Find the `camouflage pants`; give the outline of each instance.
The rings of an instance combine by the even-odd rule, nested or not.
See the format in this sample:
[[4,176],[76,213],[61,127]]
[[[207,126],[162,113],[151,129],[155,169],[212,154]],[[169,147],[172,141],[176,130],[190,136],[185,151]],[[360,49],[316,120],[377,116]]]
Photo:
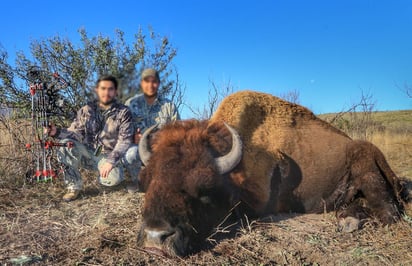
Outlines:
[[[57,158],[60,163],[62,163],[65,167],[64,181],[68,189],[73,189],[78,190],[82,189],[83,183],[79,169],[80,168],[99,171],[106,161],[105,155],[103,154],[95,156],[93,151],[89,149],[84,145],[76,141],[66,139],[61,142],[73,142],[74,144],[73,148],[63,147],[59,148],[57,152]],[[124,179],[124,169],[125,167],[133,181],[137,180],[141,165],[137,145],[132,145],[117,165],[116,164],[105,179],[98,176],[98,182],[105,186],[115,186],[121,183]]]

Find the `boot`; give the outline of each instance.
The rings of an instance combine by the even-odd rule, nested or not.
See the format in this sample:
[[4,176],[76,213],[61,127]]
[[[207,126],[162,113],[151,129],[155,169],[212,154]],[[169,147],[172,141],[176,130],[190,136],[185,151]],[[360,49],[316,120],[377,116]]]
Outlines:
[[69,202],[75,200],[78,196],[80,192],[80,190],[70,189],[69,189],[67,193],[63,196],[63,200],[67,202]]
[[132,179],[128,185],[126,186],[127,192],[133,194],[131,193],[139,192],[139,187],[138,180],[136,179]]

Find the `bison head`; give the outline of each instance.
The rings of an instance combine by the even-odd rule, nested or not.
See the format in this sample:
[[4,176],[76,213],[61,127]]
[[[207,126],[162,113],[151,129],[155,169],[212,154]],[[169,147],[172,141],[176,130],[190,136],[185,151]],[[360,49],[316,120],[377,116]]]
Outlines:
[[143,223],[138,235],[138,244],[150,252],[172,255],[184,256],[195,251],[212,230],[226,216],[233,205],[238,201],[237,190],[228,173],[234,169],[240,162],[242,154],[242,144],[239,136],[234,129],[222,123],[215,123],[210,126],[207,122],[191,121],[181,121],[165,126],[149,140],[150,129],[145,132],[139,145],[139,152],[142,160],[146,167],[141,171],[140,178],[142,186],[146,192],[143,213]]

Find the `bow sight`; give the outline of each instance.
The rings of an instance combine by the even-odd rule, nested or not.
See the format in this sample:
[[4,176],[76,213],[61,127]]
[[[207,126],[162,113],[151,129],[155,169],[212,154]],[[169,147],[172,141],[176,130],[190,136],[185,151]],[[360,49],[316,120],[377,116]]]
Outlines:
[[54,141],[48,134],[44,132],[50,125],[52,116],[62,115],[63,98],[60,93],[61,90],[66,88],[70,85],[57,73],[51,74],[33,67],[28,72],[29,90],[31,97],[31,125],[32,131],[31,138],[31,142],[26,144],[26,148],[30,153],[31,169],[26,176],[29,182],[45,182],[52,181],[58,176],[52,166],[53,152],[53,147],[73,147],[73,142],[62,143]]

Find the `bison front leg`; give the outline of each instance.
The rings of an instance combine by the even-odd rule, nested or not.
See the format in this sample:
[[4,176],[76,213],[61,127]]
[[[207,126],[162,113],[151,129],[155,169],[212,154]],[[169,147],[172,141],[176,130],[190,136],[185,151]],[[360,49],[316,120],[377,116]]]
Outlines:
[[340,231],[347,232],[352,232],[359,229],[362,225],[362,221],[366,218],[370,217],[374,217],[381,221],[384,224],[390,224],[396,221],[399,217],[399,213],[394,194],[390,186],[382,176],[380,173],[370,172],[355,178],[352,184],[348,190],[344,200],[344,205],[337,210],[338,228]]
[[338,230],[344,232],[349,233],[360,229],[364,220],[369,217],[369,214],[367,208],[365,208],[365,203],[363,199],[358,198],[350,203],[349,205],[343,206],[336,212],[336,214],[338,221]]

